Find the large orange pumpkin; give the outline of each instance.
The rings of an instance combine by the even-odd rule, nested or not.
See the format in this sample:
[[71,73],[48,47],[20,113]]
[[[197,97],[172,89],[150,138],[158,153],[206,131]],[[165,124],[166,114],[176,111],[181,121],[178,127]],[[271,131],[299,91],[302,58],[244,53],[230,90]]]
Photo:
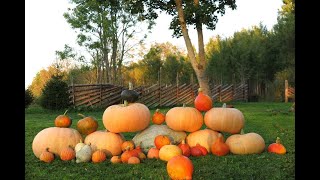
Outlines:
[[213,105],[212,100],[207,94],[204,94],[202,88],[199,88],[198,90],[198,94],[194,101],[195,108],[200,111],[207,111],[211,109]]
[[166,113],[166,117],[165,119],[167,126],[176,131],[182,131],[193,132],[198,130],[202,127],[203,123],[203,117],[201,113],[195,108],[191,107],[187,107],[183,106],[184,107],[176,107],[172,108]]
[[187,143],[190,147],[193,147],[197,145],[197,143],[202,146],[206,148],[209,153],[211,152],[211,147],[213,143],[217,140],[218,136],[219,133],[210,129],[203,129],[189,134],[186,139]]
[[40,154],[46,150],[48,148],[51,150],[49,151],[59,157],[60,155],[61,150],[70,146],[73,148],[82,140],[82,137],[78,131],[74,129],[70,128],[49,127],[49,128],[44,129],[37,134],[34,138],[32,145],[32,148],[33,152],[38,159],[40,155]]
[[102,150],[106,153],[107,157],[111,157],[113,156],[120,155],[122,152],[121,146],[124,141],[125,141],[121,135],[120,134],[104,131],[100,130],[102,131],[96,131],[92,133],[87,136],[86,137],[84,142],[87,144],[91,143],[92,152],[94,152],[97,150]]
[[126,105],[127,104],[114,105],[110,106],[104,111],[103,116],[103,123],[105,127],[108,131],[116,133],[127,132],[135,132],[143,130],[149,126],[151,116],[148,107],[143,104],[139,103],[133,103]]
[[235,108],[227,108],[225,104],[224,103],[223,107],[216,107],[211,109],[205,113],[204,120],[205,125],[209,128],[216,131],[225,132],[232,134],[239,133],[240,131],[244,126],[245,120],[244,122],[244,117],[241,111]]

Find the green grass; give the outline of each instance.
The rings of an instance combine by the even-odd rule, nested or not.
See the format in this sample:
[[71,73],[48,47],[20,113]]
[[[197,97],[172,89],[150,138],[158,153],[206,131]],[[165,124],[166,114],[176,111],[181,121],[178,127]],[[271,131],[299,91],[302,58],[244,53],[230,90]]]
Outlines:
[[[277,136],[281,138],[283,144],[287,150],[286,155],[278,155],[269,153],[266,151],[260,154],[246,155],[237,155],[229,154],[222,157],[218,157],[211,154],[203,157],[190,157],[194,166],[193,180],[204,179],[266,179],[270,180],[275,179],[295,179],[295,117],[294,113],[288,111],[292,103],[246,103],[234,102],[233,105],[243,113],[246,120],[244,130],[246,133],[253,132],[260,134],[264,139],[267,146],[275,141]],[[53,162],[49,164],[41,162],[34,156],[32,149],[32,142],[37,133],[45,128],[54,126],[54,120],[57,115],[65,113],[62,111],[53,111],[45,110],[37,106],[33,105],[26,110],[25,119],[25,178],[28,179],[114,179],[169,179],[166,169],[166,162],[160,160],[148,159],[137,165],[119,164],[111,164],[109,160],[99,164],[87,163],[80,163],[78,164],[73,161],[65,162],[57,158]],[[74,120],[71,127],[76,129],[76,123],[80,118],[77,113],[95,117],[99,123],[98,131],[104,129],[102,118],[103,110],[96,110],[94,111],[72,111],[67,114]],[[136,133],[125,133],[126,140],[131,139]],[[215,106],[222,106],[216,102]],[[170,109],[161,109],[165,112]],[[223,134],[227,137],[231,134]],[[151,110],[152,115],[155,110]]]

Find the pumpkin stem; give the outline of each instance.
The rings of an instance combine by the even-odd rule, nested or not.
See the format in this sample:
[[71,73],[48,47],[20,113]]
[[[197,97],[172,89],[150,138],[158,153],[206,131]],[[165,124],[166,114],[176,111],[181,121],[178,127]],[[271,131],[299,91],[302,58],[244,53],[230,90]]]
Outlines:
[[129,82],[129,90],[133,90],[133,86],[132,82]]
[[181,143],[181,144],[185,144],[185,139],[183,139]]
[[83,143],[82,139],[80,139],[80,143]]
[[245,134],[243,129],[241,129],[240,133],[241,135]]
[[86,116],[80,113],[78,113],[78,115],[84,118],[86,117]]
[[222,134],[220,132],[218,135],[218,138],[222,137]]
[[222,108],[226,108],[226,103],[223,103],[223,104]]
[[183,107],[186,107],[185,103],[183,103]]
[[68,108],[64,113],[63,115],[66,115],[67,111],[68,113]]
[[128,106],[128,101],[126,100],[124,100],[124,104],[123,105],[124,107]]
[[281,143],[280,138],[278,136],[276,139],[276,143],[279,144]]
[[91,142],[90,142],[86,145],[91,146]]
[[160,110],[161,109],[156,109],[157,114]]
[[199,93],[203,91],[204,90],[200,87],[198,90]]
[[49,152],[49,148],[48,147],[44,150],[48,152]]

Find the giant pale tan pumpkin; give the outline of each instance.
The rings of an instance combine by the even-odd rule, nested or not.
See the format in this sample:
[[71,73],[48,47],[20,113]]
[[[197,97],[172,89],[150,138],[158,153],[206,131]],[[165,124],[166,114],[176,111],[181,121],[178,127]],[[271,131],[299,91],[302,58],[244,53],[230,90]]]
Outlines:
[[191,107],[185,107],[185,105],[182,107],[176,107],[172,108],[166,113],[166,117],[165,119],[167,126],[176,131],[182,131],[193,132],[198,130],[202,127],[203,123],[203,117],[201,113],[195,108]]
[[151,116],[148,107],[143,104],[139,103],[129,103],[131,104],[124,103],[126,104],[114,105],[110,106],[104,111],[103,116],[103,123],[105,127],[108,131],[116,133],[129,132],[135,132],[143,130],[149,126]]
[[45,129],[44,129],[37,134],[34,138],[32,145],[32,148],[33,152],[38,159],[40,155],[40,154],[46,150],[48,147],[50,151],[50,152],[54,154],[59,157],[60,155],[61,150],[70,146],[73,148],[82,140],[82,137],[78,131],[74,129],[70,128],[50,127]]
[[258,134],[253,132],[245,134],[243,131],[244,130],[241,130],[241,134],[235,134],[228,137],[225,143],[227,144],[229,148],[231,153],[236,154],[254,154],[263,152],[265,148],[265,142],[263,138]]
[[116,133],[108,132],[105,129],[104,131],[100,130],[101,131],[96,131],[92,133],[87,136],[86,137],[84,142],[87,144],[91,143],[92,152],[94,152],[97,150],[102,150],[106,153],[107,157],[111,157],[113,156],[120,155],[122,152],[121,146],[124,141],[125,141],[121,135]]
[[211,147],[214,142],[215,142],[218,137],[218,135],[219,133],[213,130],[209,129],[205,129],[197,131],[189,134],[186,139],[187,143],[190,147],[193,147],[197,145],[197,143],[202,146],[206,148],[208,152],[211,152]]
[[206,112],[204,118],[204,122],[207,127],[213,130],[222,132],[226,132],[232,134],[239,133],[240,131],[244,126],[245,120],[244,122],[244,117],[241,111],[235,108],[227,108],[225,104],[224,103],[223,107],[215,107]]

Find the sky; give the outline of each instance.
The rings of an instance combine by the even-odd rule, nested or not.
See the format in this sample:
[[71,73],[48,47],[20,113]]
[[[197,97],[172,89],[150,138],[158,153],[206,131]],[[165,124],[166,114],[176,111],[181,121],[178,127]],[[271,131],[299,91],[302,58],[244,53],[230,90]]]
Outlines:
[[[45,69],[53,63],[56,59],[55,51],[59,50],[63,50],[65,43],[73,47],[78,47],[76,43],[76,35],[75,30],[73,30],[63,17],[63,13],[67,12],[67,8],[71,6],[68,0],[26,0],[25,7],[25,89],[31,84],[33,79],[41,69]],[[273,25],[277,23],[277,16],[282,4],[282,0],[236,0],[237,10],[226,9],[225,15],[219,18],[216,27],[213,31],[204,29],[204,43],[206,44],[210,38],[219,35],[223,38],[232,36],[234,32],[240,31],[243,29],[247,29],[259,24],[260,22],[267,27],[268,30],[272,29]],[[149,49],[148,47],[155,42],[159,43],[170,42],[174,45],[182,49],[186,49],[183,38],[172,38],[172,30],[169,30],[169,26],[171,19],[170,15],[161,14],[156,21],[156,26],[154,27],[146,40],[146,48]],[[195,47],[197,47],[197,35],[196,31],[189,27],[189,33],[191,40]]]

